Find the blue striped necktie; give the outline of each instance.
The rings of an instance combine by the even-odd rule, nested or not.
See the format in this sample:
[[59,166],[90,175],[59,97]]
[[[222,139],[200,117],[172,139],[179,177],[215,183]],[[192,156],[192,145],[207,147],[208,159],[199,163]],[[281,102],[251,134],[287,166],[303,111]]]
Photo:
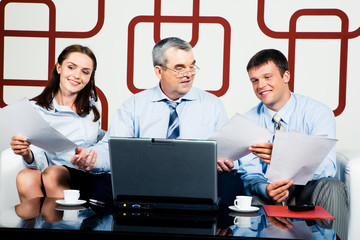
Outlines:
[[178,115],[176,111],[176,106],[177,108],[178,103],[172,101],[166,100],[166,102],[168,105],[170,109],[169,123],[168,127],[167,136],[168,139],[175,139],[179,138],[180,133],[179,128],[179,119]]

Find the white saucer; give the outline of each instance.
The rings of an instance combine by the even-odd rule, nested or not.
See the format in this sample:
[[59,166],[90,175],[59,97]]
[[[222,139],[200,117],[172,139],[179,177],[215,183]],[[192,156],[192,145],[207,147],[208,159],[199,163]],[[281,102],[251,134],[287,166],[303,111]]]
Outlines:
[[85,201],[87,200],[80,200],[80,199],[75,202],[70,202],[72,203],[66,202],[62,199],[59,200],[56,200],[56,204],[57,203],[61,205],[68,206],[74,206],[81,205],[87,202]]
[[250,206],[249,208],[245,209],[240,209],[235,206],[229,206],[229,210],[230,209],[237,212],[254,212],[260,209],[259,208],[259,207]]

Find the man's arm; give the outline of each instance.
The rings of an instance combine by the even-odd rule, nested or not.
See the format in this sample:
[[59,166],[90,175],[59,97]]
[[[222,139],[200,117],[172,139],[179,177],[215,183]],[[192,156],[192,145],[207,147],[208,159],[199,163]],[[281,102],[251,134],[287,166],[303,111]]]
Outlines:
[[260,159],[252,154],[248,154],[248,155],[240,159],[239,160],[239,167],[238,171],[241,175],[242,180],[243,180],[246,193],[250,195],[255,195],[260,196],[264,198],[268,198],[266,194],[266,188],[268,184],[267,180],[264,175],[263,173],[262,164],[260,163]]

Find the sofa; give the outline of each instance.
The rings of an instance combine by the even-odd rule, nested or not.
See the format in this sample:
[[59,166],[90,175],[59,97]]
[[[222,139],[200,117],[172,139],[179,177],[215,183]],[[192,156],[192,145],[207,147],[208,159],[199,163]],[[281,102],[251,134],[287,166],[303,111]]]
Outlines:
[[[349,223],[348,240],[356,239],[360,234],[360,219],[357,217],[360,216],[360,150],[337,150],[337,172],[336,177],[347,185],[350,198],[350,219]],[[14,154],[10,148],[8,148],[1,153],[0,166],[0,226],[10,225],[15,226],[19,220],[14,214],[11,208],[20,203],[16,187],[16,176],[19,171],[24,168],[21,157]],[[10,217],[6,214],[12,215]]]

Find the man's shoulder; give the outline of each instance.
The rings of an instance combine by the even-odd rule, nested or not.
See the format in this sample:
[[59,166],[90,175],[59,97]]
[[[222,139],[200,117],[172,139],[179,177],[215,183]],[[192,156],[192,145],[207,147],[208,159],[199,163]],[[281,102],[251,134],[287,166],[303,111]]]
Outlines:
[[147,101],[152,98],[154,94],[156,91],[156,87],[151,88],[147,89],[141,91],[141,92],[136,93],[129,97],[124,103],[134,102],[141,101]]
[[244,114],[244,116],[248,118],[253,119],[257,116],[259,116],[263,111],[264,104],[261,102],[259,103],[255,106],[253,107]]
[[308,96],[293,93],[294,98],[295,96],[296,102],[296,108],[299,108],[296,110],[302,110],[306,112],[323,113],[332,113],[332,111],[330,107],[323,103]]
[[220,98],[213,94],[207,91],[200,89],[196,87],[192,87],[191,92],[192,90],[192,95],[199,99],[199,100],[204,101],[219,101],[220,103]]

